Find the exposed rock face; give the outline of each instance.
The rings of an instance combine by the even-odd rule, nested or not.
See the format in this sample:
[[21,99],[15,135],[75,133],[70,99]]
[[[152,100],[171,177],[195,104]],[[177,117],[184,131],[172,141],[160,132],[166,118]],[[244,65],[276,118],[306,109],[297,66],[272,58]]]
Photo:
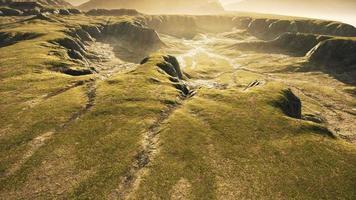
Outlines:
[[96,16],[119,16],[126,15],[133,16],[141,14],[136,10],[132,9],[115,9],[111,10],[105,9],[92,9],[86,13],[87,15]]
[[[134,52],[136,59],[140,59],[148,55],[165,44],[160,39],[156,31],[146,27],[137,22],[129,22],[116,22],[103,25],[92,25],[94,26],[84,25],[77,29],[67,31],[68,37],[58,40],[52,41],[52,43],[57,44],[66,49],[69,57],[75,60],[82,62],[87,63],[88,59],[94,58],[95,56],[89,53],[86,49],[86,42],[98,40],[109,43],[114,47],[114,51],[126,52],[130,52],[130,56]],[[136,60],[129,60],[132,62],[139,62]]]
[[189,16],[185,17],[181,16],[176,16],[172,15],[174,16],[149,16],[145,17],[145,22],[147,26],[158,31],[158,32],[175,36],[180,37],[188,37],[188,38],[192,37],[198,33],[198,26],[193,16]]
[[295,33],[284,33],[275,39],[270,41],[253,42],[245,43],[239,43],[234,46],[239,49],[259,51],[263,52],[278,53],[282,53],[291,55],[296,56],[304,56],[315,46],[320,42],[332,38],[328,36],[323,36],[311,34]]
[[42,35],[35,33],[23,33],[15,32],[17,33],[9,32],[0,32],[0,47],[8,46],[16,43],[20,41],[26,40],[33,39]]
[[280,107],[284,113],[290,117],[298,119],[301,119],[302,117],[302,104],[300,99],[289,89],[282,91],[280,99],[276,102],[275,101],[276,106]]
[[308,54],[309,60],[312,62],[326,66],[335,70],[350,71],[356,70],[356,41],[349,39],[341,39],[335,38],[337,39],[331,39],[321,42],[311,50]]
[[159,32],[176,36],[187,37],[192,37],[198,33],[207,32],[224,32],[232,30],[234,28],[243,29],[247,29],[252,35],[260,37],[264,39],[273,39],[287,32],[296,33],[303,33],[324,35],[343,36],[356,36],[356,28],[350,25],[337,22],[317,20],[282,20],[261,18],[253,19],[246,17],[220,16],[215,15],[195,16],[167,15],[162,15],[158,16],[145,16],[144,21],[148,27],[151,27]]
[[294,33],[285,33],[280,36],[274,40],[270,42],[270,44],[276,47],[287,50],[291,52],[295,52],[295,54],[303,56],[311,49],[320,42],[330,38],[331,37],[310,34]]
[[48,6],[52,6],[60,8],[65,7],[72,7],[72,5],[66,1],[64,0],[39,0],[37,1],[43,5]]
[[[3,13],[3,14],[8,16],[31,15],[36,15],[41,13],[48,12],[55,14],[59,14],[59,13],[63,15],[74,14],[80,14],[80,11],[76,9],[72,8],[70,4],[63,0],[47,0],[27,1],[17,1],[11,0],[0,3],[0,6],[6,6],[0,9]],[[67,10],[63,8],[68,8],[71,10]]]
[[162,15],[158,16],[144,16],[144,22],[147,26],[156,30],[161,33],[167,34],[179,37],[184,37],[189,38],[194,36],[199,33],[214,32],[223,32],[230,31],[234,28],[239,28],[243,29],[246,28],[251,19],[244,17],[222,16],[213,15],[193,16],[171,15]]
[[274,22],[276,20],[266,19],[253,19],[248,26],[248,29],[247,29],[250,33],[255,34],[262,35],[266,33],[268,29],[270,24]]
[[93,38],[100,38],[101,34],[102,36],[102,31],[103,27],[93,26],[83,25],[82,27],[81,25],[81,29],[86,32]]
[[59,14],[59,9],[53,8],[45,8],[41,9],[42,14],[43,13],[58,14]]
[[27,0],[21,1],[11,0],[7,0],[5,1],[0,1],[0,5],[3,6],[9,6],[7,7],[15,8],[21,10],[25,10],[37,8],[48,7],[55,7],[59,8],[68,7],[72,7],[72,5],[66,1],[64,0],[39,0],[33,1]]
[[24,13],[24,15],[28,16],[29,15],[37,15],[41,13],[41,10],[39,8],[35,8],[33,9],[25,10]]
[[23,12],[19,10],[10,8],[7,8],[3,7],[5,8],[0,8],[0,12],[2,12],[4,16],[18,16],[23,15]]
[[157,55],[153,56],[147,57],[142,60],[140,64],[143,65],[151,61],[151,59],[155,60],[159,60],[159,62],[155,63],[157,67],[165,73],[170,76],[170,80],[175,88],[180,91],[183,96],[189,96],[193,95],[194,91],[189,89],[189,86],[182,80],[186,79],[183,75],[183,74],[180,68],[179,63],[175,57],[170,55]]
[[72,14],[81,14],[82,12],[78,9],[72,8],[68,8],[70,9],[66,9]]
[[84,10],[88,10],[97,8],[110,9],[122,9],[120,8],[136,9],[141,12],[150,13],[215,13],[222,12],[223,8],[220,3],[216,0],[178,0],[174,1],[160,0],[108,0],[104,1],[100,0],[90,0],[90,1],[80,6],[80,9]]
[[59,66],[54,65],[51,70],[65,74],[73,76],[81,76],[86,75],[93,74],[93,71],[90,69],[77,69],[69,68],[69,67],[65,65],[61,65]]
[[[80,58],[81,57],[85,58],[87,54],[85,46],[81,41],[76,38],[69,37],[58,40],[54,41],[54,42],[59,44],[61,46],[68,50],[70,52],[78,52],[75,54],[81,54]],[[76,58],[80,56],[76,56],[72,58],[74,59],[78,59]],[[72,53],[68,55],[75,55]]]
[[62,15],[70,15],[71,13],[66,9],[59,9],[59,14]]
[[130,46],[134,48],[140,48],[136,51],[142,50],[149,49],[154,49],[163,45],[164,45],[160,39],[156,31],[153,29],[148,28],[139,23],[135,22],[123,22],[119,23],[115,23],[106,25],[103,31],[104,36],[112,39],[119,40],[125,45]]
[[51,18],[48,14],[44,13],[39,13],[41,14],[38,14],[35,16],[29,19],[30,20],[42,20],[51,22],[55,22],[57,20],[51,19]]
[[183,76],[178,62],[176,58],[170,55],[166,55],[168,56],[163,56],[164,62],[162,62],[156,65],[159,67],[168,74],[173,77],[177,78],[181,80],[183,79]]
[[311,20],[279,20],[267,19],[261,18],[263,19],[256,19],[252,20],[248,26],[248,31],[253,34],[259,36],[267,38],[274,38],[285,32],[304,33],[341,36],[356,36],[356,28],[350,25],[342,23],[329,21]]
[[69,35],[75,38],[79,38],[80,40],[84,42],[89,41],[93,41],[95,40],[86,30],[82,29],[78,29],[74,31],[68,33]]

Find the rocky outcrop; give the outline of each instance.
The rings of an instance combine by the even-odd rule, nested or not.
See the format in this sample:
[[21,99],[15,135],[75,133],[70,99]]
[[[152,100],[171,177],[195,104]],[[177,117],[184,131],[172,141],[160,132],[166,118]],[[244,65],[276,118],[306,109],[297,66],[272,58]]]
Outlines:
[[293,118],[300,119],[302,118],[302,105],[301,100],[289,89],[287,89],[282,91],[279,99],[275,102],[274,103],[277,107],[281,108],[282,111],[288,116]]
[[93,72],[89,69],[75,69],[63,67],[61,68],[54,68],[51,70],[58,72],[72,76],[81,76],[93,74]]
[[19,16],[23,15],[23,12],[19,10],[10,8],[2,7],[4,8],[0,8],[0,12],[2,12],[3,16]]
[[71,13],[66,9],[59,9],[59,14],[62,15],[71,15]]
[[61,61],[57,62],[50,62],[46,64],[48,64],[52,67],[48,68],[53,71],[58,72],[72,76],[78,76],[89,75],[95,73],[95,69],[89,68],[83,68],[73,67],[66,63],[60,62]]
[[163,56],[164,61],[160,63],[157,64],[157,66],[161,68],[164,71],[171,76],[181,80],[183,79],[183,75],[180,68],[179,64],[176,58],[170,55],[166,55],[168,56]]
[[0,32],[0,47],[8,46],[24,40],[28,40],[36,38],[40,36],[41,36],[41,34],[35,33],[30,33],[24,32],[26,33],[20,32]]
[[86,12],[87,15],[94,16],[123,16],[121,15],[135,16],[140,14],[137,10],[131,9],[111,9],[113,10],[105,9],[93,9]]
[[53,8],[43,8],[42,10],[41,8],[41,13],[43,13],[56,14],[56,15],[59,14],[59,9]]
[[183,96],[188,96],[193,95],[194,91],[190,89],[188,85],[183,81],[187,79],[183,74],[180,68],[179,63],[175,57],[170,55],[155,55],[153,56],[147,57],[142,60],[140,64],[144,65],[152,60],[162,73],[164,73],[168,75],[170,80],[175,88],[180,91]]
[[30,9],[22,11],[25,12],[22,14],[28,16],[32,15],[36,15],[41,14],[41,10],[38,8],[33,8],[35,9]]
[[68,32],[69,35],[75,38],[79,38],[82,42],[92,41],[96,41],[95,40],[85,29],[81,28],[79,28],[74,31]]
[[[65,37],[67,38],[64,38],[53,41],[53,43],[57,44],[65,48],[69,52],[76,52],[76,54],[81,54],[80,58],[81,57],[83,58],[87,57],[87,52],[84,44],[77,38],[69,37]],[[76,56],[71,58],[76,59],[80,56]],[[69,55],[74,55],[73,53],[69,53]]]
[[[94,26],[86,25],[82,25],[80,29],[81,29],[86,32],[93,38],[100,38],[102,35],[103,26]],[[80,31],[79,29],[78,31]]]
[[51,18],[49,14],[45,13],[42,13],[38,14],[35,16],[31,18],[26,20],[26,21],[37,20],[42,20],[50,22],[56,22],[56,20]]
[[72,14],[82,14],[82,12],[78,9],[72,8],[68,8],[70,9],[66,9]]
[[356,71],[356,40],[351,39],[339,38],[335,38],[327,40],[321,42],[312,49],[308,54],[309,61],[316,64],[321,65],[333,70],[345,72],[346,71]]

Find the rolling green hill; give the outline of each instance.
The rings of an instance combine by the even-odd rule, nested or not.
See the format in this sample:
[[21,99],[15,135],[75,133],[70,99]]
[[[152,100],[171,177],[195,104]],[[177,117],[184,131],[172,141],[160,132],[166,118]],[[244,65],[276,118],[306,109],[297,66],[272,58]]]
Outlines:
[[206,15],[194,16],[176,15],[92,16],[81,14],[42,14],[31,16],[0,16],[0,199],[301,199],[354,199],[356,174],[355,117],[356,32],[353,26],[337,22],[301,18],[245,14],[236,15]]

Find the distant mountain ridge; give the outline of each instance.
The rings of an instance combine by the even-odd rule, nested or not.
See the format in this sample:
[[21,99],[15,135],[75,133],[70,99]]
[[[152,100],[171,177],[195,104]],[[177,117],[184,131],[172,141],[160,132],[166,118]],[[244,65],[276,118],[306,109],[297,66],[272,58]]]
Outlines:
[[13,4],[29,4],[33,3],[36,4],[36,3],[43,6],[54,7],[72,7],[72,5],[66,1],[64,0],[35,0],[37,1],[30,0],[23,0],[19,1],[13,0],[0,0],[0,5],[5,6],[9,6]]
[[202,13],[202,14],[223,12],[224,9],[218,0],[177,0],[173,1],[161,0],[105,0],[107,1],[99,0],[91,0],[78,7],[83,10],[88,10],[98,8],[110,9],[125,8],[136,9],[139,11],[149,13]]

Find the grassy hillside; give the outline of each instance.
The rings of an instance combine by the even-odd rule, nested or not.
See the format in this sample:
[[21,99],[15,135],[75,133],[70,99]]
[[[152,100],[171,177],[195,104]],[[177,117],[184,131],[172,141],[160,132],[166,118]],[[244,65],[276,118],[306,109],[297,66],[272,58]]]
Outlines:
[[[304,74],[285,71],[289,65],[298,62],[300,58],[263,54],[248,54],[231,48],[220,51],[227,56],[245,54],[240,61],[245,68],[235,69],[221,57],[217,58],[201,57],[198,69],[180,64],[186,74],[182,77],[176,76],[174,59],[165,56],[171,46],[178,48],[178,44],[170,44],[164,40],[166,49],[152,54],[142,63],[131,63],[132,67],[112,72],[97,64],[109,65],[113,58],[91,58],[95,72],[87,75],[73,76],[53,70],[54,66],[65,65],[75,70],[89,67],[68,55],[69,50],[54,42],[66,38],[75,38],[67,32],[89,25],[125,24],[134,25],[141,20],[133,17],[89,17],[79,15],[55,17],[51,15],[51,20],[0,17],[0,32],[12,35],[28,33],[34,36],[29,38],[20,37],[0,47],[0,111],[0,199],[310,199],[352,199],[356,196],[355,185],[356,146],[340,139],[327,129],[326,125],[287,116],[283,104],[290,101],[285,92],[292,86],[303,88],[305,92],[315,91],[322,96],[330,95],[329,99],[355,106],[355,99],[333,93],[327,85],[319,88],[318,82],[303,84],[306,80],[316,78],[319,82],[336,84],[337,89],[353,88],[323,74]],[[303,97],[303,115],[310,109],[324,109],[320,105]],[[249,83],[261,79],[261,83],[258,87]],[[128,51],[118,44],[119,53]],[[133,56],[138,50],[128,48]],[[95,45],[104,44],[105,40],[99,40]],[[215,44],[214,48],[219,49],[222,45]],[[89,46],[90,41],[82,42]],[[196,84],[203,80],[205,84]]]

